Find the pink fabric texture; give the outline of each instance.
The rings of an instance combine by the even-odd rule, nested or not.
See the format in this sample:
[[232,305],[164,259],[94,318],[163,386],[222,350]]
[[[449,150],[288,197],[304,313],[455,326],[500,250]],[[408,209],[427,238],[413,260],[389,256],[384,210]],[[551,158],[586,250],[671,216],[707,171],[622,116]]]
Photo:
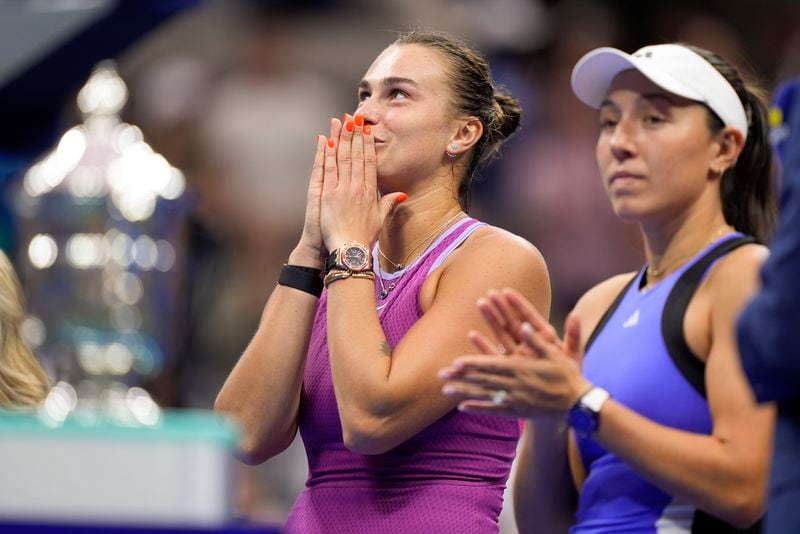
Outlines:
[[[351,532],[385,534],[432,532],[494,533],[498,531],[497,520],[502,507],[502,497],[519,437],[519,426],[516,420],[462,413],[454,410],[392,450],[380,455],[361,455],[348,450],[344,445],[331,376],[326,330],[327,293],[323,292],[318,307],[309,346],[300,406],[300,429],[309,462],[309,476],[305,489],[296,502],[283,530],[290,533],[342,533]],[[376,277],[375,289],[380,321],[389,344],[394,347],[421,316],[419,292],[432,267],[483,223],[467,218],[452,227],[439,238],[400,276],[396,273],[383,284],[397,283],[384,301],[380,299],[381,287]]]

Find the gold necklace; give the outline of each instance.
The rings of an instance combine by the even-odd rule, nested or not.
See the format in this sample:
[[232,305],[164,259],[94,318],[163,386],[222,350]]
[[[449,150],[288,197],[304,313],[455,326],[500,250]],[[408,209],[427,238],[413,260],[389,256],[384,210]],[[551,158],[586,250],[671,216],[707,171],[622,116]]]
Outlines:
[[726,231],[732,231],[733,229],[730,225],[726,224],[716,230],[709,239],[704,242],[701,246],[690,253],[679,256],[660,269],[656,269],[649,265],[646,269],[646,275],[648,284],[655,279],[664,276],[668,270],[682,262],[694,256],[711,243],[726,233]]
[[[417,244],[399,264],[394,262],[390,259],[381,251],[379,241],[378,244],[378,250],[379,254],[397,269],[402,270],[407,261],[411,258],[412,254],[424,244],[436,238],[458,217],[463,213],[459,210],[456,214],[439,227]],[[405,273],[401,273],[399,277],[388,286],[384,285],[382,268],[380,266],[380,260],[377,264],[378,272],[378,279],[381,287],[380,298],[385,299],[388,295],[396,286]]]
[[399,270],[403,269],[407,262],[415,251],[419,249],[422,245],[436,236],[458,217],[463,213],[459,210],[455,215],[446,221],[443,225],[439,227],[417,244],[406,256],[401,263],[395,263],[383,253],[380,247],[380,243],[378,241],[378,251],[381,257],[382,257],[394,267]]
[[402,263],[398,263],[400,264],[394,262],[384,254],[380,248],[380,246],[378,246],[378,251],[380,256],[386,260],[389,263],[397,270],[401,270],[403,267]]

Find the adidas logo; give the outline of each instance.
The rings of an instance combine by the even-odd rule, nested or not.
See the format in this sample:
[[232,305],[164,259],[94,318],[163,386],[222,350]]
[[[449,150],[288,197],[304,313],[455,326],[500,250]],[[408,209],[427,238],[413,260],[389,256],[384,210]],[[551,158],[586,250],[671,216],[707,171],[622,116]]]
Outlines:
[[638,323],[640,313],[638,309],[634,311],[634,313],[622,324],[623,328],[630,328],[637,325]]

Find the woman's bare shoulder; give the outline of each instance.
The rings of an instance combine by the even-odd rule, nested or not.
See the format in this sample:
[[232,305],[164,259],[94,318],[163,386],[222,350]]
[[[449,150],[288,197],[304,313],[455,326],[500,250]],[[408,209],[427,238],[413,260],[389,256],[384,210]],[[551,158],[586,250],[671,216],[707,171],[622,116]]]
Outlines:
[[443,287],[462,288],[466,286],[480,288],[481,297],[487,290],[513,286],[530,300],[546,315],[550,305],[550,286],[549,275],[545,261],[539,250],[527,240],[510,232],[497,227],[487,225],[478,229],[459,247],[450,254],[436,274],[427,282],[421,294],[421,304],[430,303]]
[[596,327],[607,310],[629,282],[636,276],[637,272],[629,272],[613,276],[601,282],[590,289],[579,299],[572,311],[580,317],[582,337],[584,344]]
[[526,263],[533,263],[545,269],[545,260],[538,248],[524,238],[500,227],[486,225],[476,230],[458,251],[463,258],[473,259],[499,257],[513,262],[520,261]]

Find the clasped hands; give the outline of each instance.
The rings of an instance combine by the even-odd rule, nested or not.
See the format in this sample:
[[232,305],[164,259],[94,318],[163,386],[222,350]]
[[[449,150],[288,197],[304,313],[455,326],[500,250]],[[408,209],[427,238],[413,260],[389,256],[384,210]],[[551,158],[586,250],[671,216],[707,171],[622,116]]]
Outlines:
[[374,242],[385,220],[397,204],[405,200],[408,196],[399,192],[380,196],[377,185],[377,161],[374,138],[371,125],[365,123],[363,115],[351,116],[346,113],[342,120],[330,119],[330,137],[318,136],[316,153],[308,191],[306,217],[300,248],[316,251],[320,257],[348,242],[357,241],[369,246]]
[[478,301],[478,307],[495,340],[477,331],[470,331],[467,335],[480,354],[460,356],[449,366],[438,373],[445,383],[442,389],[444,394],[460,400],[459,410],[479,413],[489,413],[528,419],[551,416],[562,417],[591,385],[581,374],[582,353],[580,345],[580,323],[576,314],[572,313],[566,319],[564,340],[558,337],[555,330],[518,291],[506,288],[501,291],[493,290]]

